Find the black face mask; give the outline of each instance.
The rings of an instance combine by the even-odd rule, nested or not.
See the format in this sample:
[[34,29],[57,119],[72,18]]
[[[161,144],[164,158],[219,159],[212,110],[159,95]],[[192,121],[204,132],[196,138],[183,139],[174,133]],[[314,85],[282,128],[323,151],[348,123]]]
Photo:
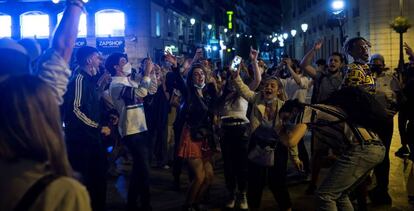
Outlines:
[[378,73],[382,73],[384,69],[382,66],[382,65],[373,64],[371,65],[370,66],[370,70],[373,72]]

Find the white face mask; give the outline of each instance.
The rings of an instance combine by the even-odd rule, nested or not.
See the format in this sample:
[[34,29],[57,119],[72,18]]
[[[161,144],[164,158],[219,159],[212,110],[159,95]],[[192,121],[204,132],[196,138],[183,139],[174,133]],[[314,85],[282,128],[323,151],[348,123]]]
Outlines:
[[129,62],[125,64],[122,68],[122,73],[126,76],[130,75],[132,72],[132,66]]
[[194,88],[195,87],[198,89],[203,89],[204,88],[206,84],[204,83],[203,83],[199,85],[198,84],[194,84]]
[[94,76],[98,73],[98,69],[94,67],[93,66],[90,70],[91,75]]

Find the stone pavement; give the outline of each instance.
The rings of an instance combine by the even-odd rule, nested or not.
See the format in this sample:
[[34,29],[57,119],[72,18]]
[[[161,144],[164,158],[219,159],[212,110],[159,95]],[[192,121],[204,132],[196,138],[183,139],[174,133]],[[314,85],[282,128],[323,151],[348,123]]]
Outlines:
[[[389,206],[374,206],[368,203],[368,210],[377,211],[410,211],[414,210],[414,206],[409,204],[407,198],[406,183],[408,174],[412,167],[412,162],[408,160],[403,160],[394,156],[394,152],[401,146],[400,141],[397,124],[395,123],[394,135],[390,152],[390,156],[391,164],[389,192],[393,200],[393,204]],[[182,177],[181,191],[176,191],[172,190],[172,179],[171,169],[151,168],[151,183],[152,205],[154,211],[179,211],[184,201],[186,189],[188,186],[188,180],[185,171]],[[124,206],[127,192],[127,181],[125,176],[122,175],[116,178],[109,179],[108,196],[108,210],[113,211],[117,211],[124,210]],[[222,162],[219,160],[216,165],[216,176],[214,181],[205,200],[208,202],[210,210],[220,210],[226,198],[226,192],[224,184],[224,177],[223,173]],[[304,194],[307,184],[303,182],[299,182],[291,179],[292,184],[288,187],[291,195],[293,206],[293,210],[308,211],[315,210],[314,197]],[[262,202],[262,211],[279,210],[275,201],[269,190],[266,190],[263,195]],[[322,174],[326,174],[327,170],[323,170]]]

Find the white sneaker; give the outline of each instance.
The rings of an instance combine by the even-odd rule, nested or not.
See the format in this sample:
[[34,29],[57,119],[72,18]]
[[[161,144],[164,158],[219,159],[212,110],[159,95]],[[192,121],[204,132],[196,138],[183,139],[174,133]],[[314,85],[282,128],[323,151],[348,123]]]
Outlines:
[[227,208],[232,209],[235,207],[235,200],[233,199],[231,200],[230,200],[226,203],[225,207]]
[[240,210],[248,210],[248,206],[247,197],[246,193],[243,193],[239,195],[239,197],[238,201]]

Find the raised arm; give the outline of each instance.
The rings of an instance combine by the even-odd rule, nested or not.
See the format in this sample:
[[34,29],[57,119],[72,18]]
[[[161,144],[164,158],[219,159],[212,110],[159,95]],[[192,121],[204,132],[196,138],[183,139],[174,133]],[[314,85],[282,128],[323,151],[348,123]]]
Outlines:
[[35,73],[51,87],[55,96],[56,100],[60,106],[63,102],[63,96],[67,89],[67,86],[71,72],[68,65],[73,49],[75,41],[77,37],[79,21],[84,3],[80,0],[74,0],[70,1],[67,1],[67,6],[65,10],[61,21],[54,34],[52,48],[39,58],[38,67]]
[[242,80],[239,73],[240,71],[240,66],[239,69],[236,71],[232,71],[232,75],[234,83],[234,85],[238,93],[249,102],[253,102],[256,95],[256,93],[249,88]]
[[414,58],[414,52],[412,48],[406,43],[404,43],[404,45],[405,51],[408,56],[412,58]]
[[322,40],[318,40],[314,45],[312,49],[305,55],[300,64],[300,65],[308,75],[314,79],[316,77],[317,73],[316,69],[311,65],[312,61],[315,56],[315,54],[322,46]]
[[76,38],[77,38],[80,15],[82,14],[84,5],[83,1],[79,0],[70,0],[72,1],[67,1],[67,5],[60,23],[56,29],[54,35],[52,43],[52,47],[67,63],[70,60],[75,42]]
[[292,60],[289,58],[285,59],[286,65],[290,73],[297,85],[303,89],[308,88],[304,86],[307,84],[303,84],[301,79],[299,75],[293,70],[292,65]]
[[261,73],[258,64],[258,60],[257,60],[259,52],[251,47],[250,50],[250,57],[254,73],[254,77],[253,80],[249,85],[250,90],[254,91],[255,90],[259,87],[261,80]]

